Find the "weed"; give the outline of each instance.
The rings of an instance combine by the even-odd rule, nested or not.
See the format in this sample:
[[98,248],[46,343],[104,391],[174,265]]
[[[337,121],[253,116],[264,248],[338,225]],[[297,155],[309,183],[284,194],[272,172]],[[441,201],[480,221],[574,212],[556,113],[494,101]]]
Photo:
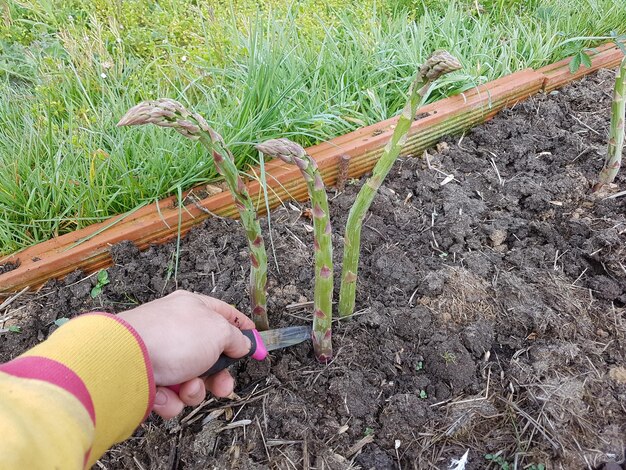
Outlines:
[[487,454],[483,457],[487,460],[499,466],[500,470],[511,470],[511,466],[501,455],[497,454]]
[[102,293],[103,287],[109,284],[110,282],[107,270],[101,270],[98,274],[96,279],[97,279],[96,285],[92,288],[90,293],[92,298],[96,298]]
[[455,364],[457,359],[456,360],[456,356],[453,352],[445,351],[442,355],[442,357],[447,365],[451,364]]
[[52,323],[58,327],[59,327],[68,322],[70,318],[62,317],[58,319],[57,319]]

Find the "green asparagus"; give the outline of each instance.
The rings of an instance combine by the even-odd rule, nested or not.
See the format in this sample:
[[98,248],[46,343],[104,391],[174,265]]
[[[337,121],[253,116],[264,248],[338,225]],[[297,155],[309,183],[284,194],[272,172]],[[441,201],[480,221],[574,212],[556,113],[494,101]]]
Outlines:
[[364,218],[378,190],[394,163],[407,139],[407,135],[419,107],[426,98],[431,85],[438,77],[461,68],[460,62],[446,51],[437,51],[421,66],[409,92],[409,98],[398,120],[391,139],[384,148],[384,152],[375,166],[371,176],[361,189],[349,213],[345,231],[345,240],[338,314],[343,318],[352,315],[355,304],[356,286],[359,258],[361,229]]
[[301,146],[285,138],[270,140],[256,146],[259,151],[266,155],[280,159],[287,163],[294,164],[299,168],[306,182],[311,202],[314,231],[315,273],[314,304],[313,330],[312,337],[315,354],[319,362],[328,362],[332,356],[331,330],[332,322],[333,270],[331,228],[327,196],[324,183],[316,163]]
[[608,148],[604,166],[599,175],[599,181],[593,186],[593,191],[598,191],[602,186],[613,182],[620,168],[624,143],[625,132],[626,96],[626,56],[618,69],[615,83],[611,114]]
[[222,137],[208,125],[207,121],[199,114],[190,112],[180,103],[171,99],[161,99],[153,101],[145,101],[131,108],[122,118],[117,125],[124,126],[151,124],[172,128],[191,140],[198,141],[212,154],[217,172],[223,176],[239,211],[242,225],[245,229],[250,251],[251,268],[250,277],[250,293],[252,317],[258,330],[267,330],[269,326],[267,316],[266,286],[267,278],[267,256],[256,211],[253,203],[235,165],[233,155],[226,147]]

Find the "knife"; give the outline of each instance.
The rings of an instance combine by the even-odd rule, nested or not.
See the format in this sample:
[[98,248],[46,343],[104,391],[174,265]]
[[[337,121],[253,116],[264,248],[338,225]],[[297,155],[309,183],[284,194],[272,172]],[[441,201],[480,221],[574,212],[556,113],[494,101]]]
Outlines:
[[240,360],[246,357],[251,357],[256,360],[261,361],[267,357],[269,351],[289,347],[305,341],[311,338],[311,328],[304,326],[294,326],[264,331],[259,331],[255,329],[247,330],[241,330],[244,335],[250,339],[251,345],[250,352],[245,356],[238,358],[232,358],[222,354],[214,365],[200,376],[204,377],[212,375],[226,368]]
[[[255,329],[245,330],[240,330],[244,335],[250,339],[251,347],[248,354],[239,358],[232,358],[222,354],[214,365],[200,376],[206,377],[214,374],[247,357],[260,361],[265,359],[270,351],[288,347],[301,343],[311,338],[311,328],[306,326],[293,326],[289,327],[263,331],[259,331]],[[180,389],[180,384],[174,385],[166,387],[178,393]]]

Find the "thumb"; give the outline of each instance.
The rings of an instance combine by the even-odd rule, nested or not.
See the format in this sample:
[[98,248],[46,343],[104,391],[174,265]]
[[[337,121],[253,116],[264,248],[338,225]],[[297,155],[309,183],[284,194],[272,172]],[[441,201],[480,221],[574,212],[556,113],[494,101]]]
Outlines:
[[239,329],[229,323],[229,332],[226,336],[223,346],[223,353],[227,356],[233,358],[240,358],[245,356],[251,351],[252,344],[249,338],[242,333]]

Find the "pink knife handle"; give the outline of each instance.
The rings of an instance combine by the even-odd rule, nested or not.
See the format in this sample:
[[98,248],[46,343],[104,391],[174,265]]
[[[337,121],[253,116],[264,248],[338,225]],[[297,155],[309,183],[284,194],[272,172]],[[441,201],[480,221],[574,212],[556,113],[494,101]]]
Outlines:
[[[222,354],[211,368],[201,375],[201,377],[206,377],[214,374],[230,366],[245,357],[251,357],[259,362],[267,358],[268,352],[259,333],[255,328],[250,330],[242,330],[243,334],[250,339],[251,345],[251,349],[247,355],[239,358],[232,358]],[[166,387],[178,394],[182,385],[177,384]]]

